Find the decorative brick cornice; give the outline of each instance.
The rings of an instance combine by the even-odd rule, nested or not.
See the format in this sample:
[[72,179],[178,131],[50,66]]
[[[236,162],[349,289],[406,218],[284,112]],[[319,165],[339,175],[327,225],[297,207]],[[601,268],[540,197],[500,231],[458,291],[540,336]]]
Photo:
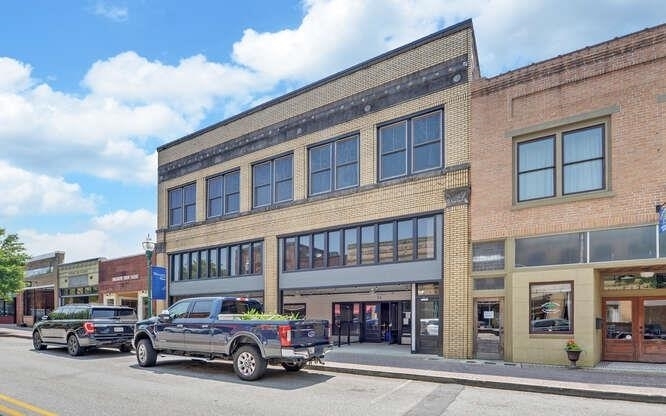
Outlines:
[[397,79],[379,86],[353,95],[261,129],[253,131],[231,140],[163,165],[158,168],[158,181],[161,182],[188,174],[238,157],[343,123],[420,97],[468,82],[468,56],[465,54],[439,64]]
[[[637,52],[647,48],[652,48],[658,45],[666,43],[666,25],[660,25],[576,51],[524,67],[490,78],[478,80],[472,83],[472,97],[482,96],[528,82],[548,77],[600,62],[612,60],[616,57]],[[646,59],[653,60],[663,58],[663,55],[655,54],[640,61],[633,59],[625,63],[616,62],[618,68],[604,67],[599,70],[607,71],[641,63]],[[586,77],[595,75],[598,71],[591,71]]]

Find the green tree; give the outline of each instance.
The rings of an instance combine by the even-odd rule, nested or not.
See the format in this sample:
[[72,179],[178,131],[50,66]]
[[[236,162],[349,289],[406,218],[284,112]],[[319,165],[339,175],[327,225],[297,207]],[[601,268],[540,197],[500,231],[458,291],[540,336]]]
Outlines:
[[11,300],[24,286],[24,266],[29,257],[23,245],[16,234],[10,234],[5,237],[5,229],[0,228],[0,299]]

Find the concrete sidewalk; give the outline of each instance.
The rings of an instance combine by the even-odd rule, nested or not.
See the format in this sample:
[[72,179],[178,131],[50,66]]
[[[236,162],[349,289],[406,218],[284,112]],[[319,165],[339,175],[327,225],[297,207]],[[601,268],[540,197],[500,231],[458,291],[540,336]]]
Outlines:
[[[480,387],[595,398],[666,404],[666,364],[626,363],[603,362],[592,368],[582,368],[572,369],[564,367],[477,360],[450,360],[435,355],[411,354],[409,346],[366,343],[334,346],[326,355],[326,364],[314,364],[307,367],[320,371],[345,373],[445,383],[450,383]],[[31,328],[0,324],[0,335],[31,339]]]
[[411,354],[408,346],[365,343],[335,346],[326,354],[326,364],[309,366],[318,370],[457,384],[481,387],[584,397],[656,403],[666,404],[666,364],[626,363],[603,362],[593,368],[578,368],[572,369],[562,366],[552,366],[477,360],[452,360],[433,355]]

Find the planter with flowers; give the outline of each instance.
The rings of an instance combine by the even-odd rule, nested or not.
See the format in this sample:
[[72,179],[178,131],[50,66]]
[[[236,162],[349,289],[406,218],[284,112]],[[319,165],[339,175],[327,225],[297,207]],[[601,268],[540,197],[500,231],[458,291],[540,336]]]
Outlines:
[[580,357],[582,349],[578,343],[573,339],[569,339],[565,346],[565,351],[570,362],[570,368],[577,368],[576,364]]

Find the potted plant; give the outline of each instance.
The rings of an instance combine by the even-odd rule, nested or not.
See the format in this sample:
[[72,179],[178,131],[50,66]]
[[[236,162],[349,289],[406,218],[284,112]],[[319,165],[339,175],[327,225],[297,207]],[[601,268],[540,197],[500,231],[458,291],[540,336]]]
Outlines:
[[581,355],[582,349],[578,343],[573,339],[569,339],[565,346],[565,350],[567,354],[567,358],[569,359],[570,363],[570,368],[576,368],[576,364]]

